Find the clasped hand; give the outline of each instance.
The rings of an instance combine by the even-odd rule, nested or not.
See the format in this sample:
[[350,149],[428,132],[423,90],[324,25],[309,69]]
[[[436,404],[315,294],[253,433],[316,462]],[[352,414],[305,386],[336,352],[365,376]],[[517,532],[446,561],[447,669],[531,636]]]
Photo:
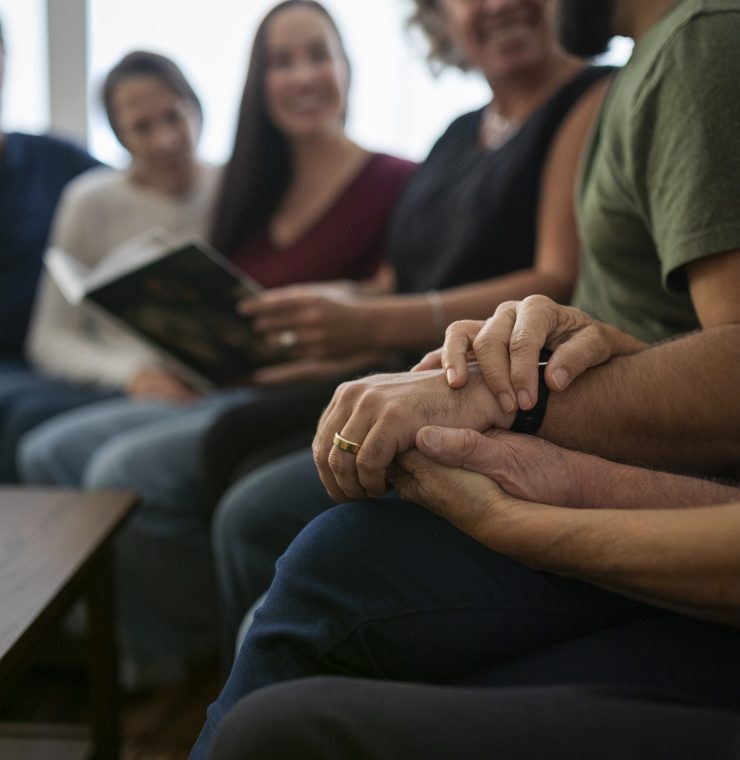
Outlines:
[[413,370],[426,370],[439,367],[445,370],[450,387],[463,387],[468,380],[467,364],[471,361],[478,362],[487,384],[504,411],[529,410],[535,405],[538,395],[538,360],[540,351],[544,346],[553,351],[545,372],[545,382],[552,391],[562,391],[577,377],[589,368],[604,363],[613,357],[637,352],[646,347],[644,343],[608,325],[595,321],[587,314],[575,308],[561,305],[544,296],[536,295],[523,300],[502,303],[487,321],[459,320],[448,327],[443,348],[426,355]]
[[[421,372],[376,375],[340,385],[320,420],[313,446],[313,454],[321,479],[330,495],[338,502],[382,496],[386,489],[390,468],[396,456],[413,448],[418,430],[427,425],[467,428],[480,431],[493,427],[509,428],[514,416],[502,412],[477,369],[473,367],[469,372],[466,387],[454,390],[448,386],[443,372],[436,370]],[[340,450],[332,444],[335,432],[362,446],[356,455]]]

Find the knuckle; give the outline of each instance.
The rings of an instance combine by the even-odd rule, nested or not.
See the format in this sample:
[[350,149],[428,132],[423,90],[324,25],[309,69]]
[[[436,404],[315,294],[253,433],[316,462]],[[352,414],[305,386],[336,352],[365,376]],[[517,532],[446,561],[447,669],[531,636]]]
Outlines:
[[534,294],[526,297],[521,303],[522,308],[539,310],[543,309],[551,308],[558,305],[548,297],[540,294]]
[[350,460],[351,455],[341,451],[334,447],[333,447],[328,456],[328,463],[332,471],[338,476],[344,476],[351,472],[354,466],[351,459]]
[[483,442],[488,441],[486,439],[471,429],[464,429],[462,433],[460,445],[463,455],[466,457],[476,454],[479,450]]
[[532,335],[527,330],[516,328],[511,333],[509,344],[509,350],[513,357],[514,356],[529,352],[535,347],[535,342]]
[[484,329],[479,332],[474,339],[472,345],[474,352],[479,353],[488,351],[494,349],[498,346],[503,346],[502,342],[488,331]]
[[494,312],[494,316],[499,315],[505,312],[516,311],[519,307],[522,302],[515,300],[509,300],[500,303]]

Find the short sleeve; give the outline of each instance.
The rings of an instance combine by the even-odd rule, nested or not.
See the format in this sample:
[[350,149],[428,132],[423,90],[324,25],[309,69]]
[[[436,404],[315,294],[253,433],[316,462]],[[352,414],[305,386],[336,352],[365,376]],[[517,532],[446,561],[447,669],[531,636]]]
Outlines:
[[639,91],[632,128],[632,160],[636,188],[647,226],[652,229],[660,261],[663,286],[673,291],[687,290],[683,265],[710,255],[740,248],[740,93],[740,57],[737,53],[737,41],[740,37],[740,12],[714,12],[695,17],[674,32]]

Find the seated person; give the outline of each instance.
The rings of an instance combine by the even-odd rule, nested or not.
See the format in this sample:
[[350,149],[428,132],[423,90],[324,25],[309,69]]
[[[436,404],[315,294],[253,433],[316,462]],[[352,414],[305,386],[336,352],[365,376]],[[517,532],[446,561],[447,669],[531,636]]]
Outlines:
[[[569,298],[575,280],[579,245],[573,209],[576,166],[592,119],[604,94],[610,70],[590,66],[564,52],[557,44],[545,3],[512,2],[501,13],[487,5],[456,0],[416,2],[415,22],[427,33],[433,53],[449,62],[467,66],[482,72],[496,97],[485,107],[456,119],[440,138],[403,193],[393,219],[388,243],[398,294],[332,297],[302,292],[277,291],[249,306],[257,327],[276,337],[285,331],[297,337],[293,361],[258,373],[261,382],[278,382],[286,373],[319,371],[345,352],[361,350],[404,353],[407,366],[440,341],[447,322],[460,317],[487,316],[498,302],[541,291],[560,301]],[[236,629],[245,612],[269,585],[275,560],[307,521],[292,505],[306,495],[302,488],[290,490],[278,507],[282,518],[273,521],[267,509],[260,511],[255,544],[248,546],[239,539],[252,529],[251,505],[261,500],[251,480],[236,484],[216,517],[216,553],[225,617],[225,650],[231,652]],[[234,410],[215,426],[204,441],[205,477],[209,493],[217,498],[246,454],[250,466],[277,453],[275,448],[265,449],[267,431],[292,445],[302,432],[309,443],[321,408],[330,400],[334,383],[310,403],[287,408],[281,397],[256,409]],[[491,26],[490,35],[477,35],[480,25]],[[499,26],[508,30],[506,37],[495,31]],[[526,25],[516,21],[526,15]]]
[[[571,409],[554,431],[547,418],[542,433],[567,446],[581,447],[614,457],[640,456],[647,462],[697,472],[737,466],[737,418],[728,413],[726,400],[735,394],[727,385],[738,375],[733,364],[739,271],[740,226],[733,192],[740,176],[740,155],[731,139],[733,116],[717,91],[707,92],[706,77],[723,83],[733,107],[737,60],[731,40],[721,36],[701,57],[693,53],[692,31],[711,37],[705,28],[724,19],[736,24],[734,13],[702,13],[685,0],[637,43],[633,58],[618,75],[587,155],[577,206],[584,254],[574,302],[595,316],[637,337],[623,340],[622,353],[704,326],[705,332],[641,355],[627,377],[592,399],[597,406],[592,420]],[[386,484],[376,464],[370,492],[354,479],[344,491],[327,472],[328,497],[316,474],[310,452],[303,451],[265,465],[233,486],[217,510],[214,531],[218,575],[232,639],[244,614],[270,585],[276,560],[305,525],[334,502],[382,493]],[[608,14],[590,5],[571,14],[565,13],[569,45],[582,53],[596,53],[613,32]],[[495,385],[496,414],[488,420],[508,427],[518,406],[529,411],[537,384],[535,376],[525,386]],[[354,441],[364,441],[368,418],[344,428],[358,399],[339,394],[346,416],[334,416],[317,458],[324,471],[335,431]],[[650,371],[663,378],[665,357],[682,383],[668,394],[661,379],[650,392],[630,391],[632,381],[641,389]],[[675,109],[687,96],[704,130],[679,130]],[[674,417],[677,392],[699,394],[692,419]],[[411,445],[416,428],[406,429],[404,442],[384,438],[383,468],[391,462],[396,445]],[[495,362],[508,366],[499,335]],[[358,460],[361,475],[370,465],[368,448]],[[703,416],[721,410],[716,428]],[[672,29],[683,31],[667,44]],[[399,420],[413,410],[399,408]],[[618,398],[623,414],[614,418]],[[706,452],[706,464],[697,459],[698,452]],[[719,191],[708,200],[706,187]],[[591,39],[588,23],[600,34]],[[712,367],[712,383],[707,380],[707,367]],[[639,13],[636,29],[645,24]],[[490,344],[485,332],[478,340]],[[368,415],[375,413],[364,401]]]
[[[72,179],[88,169],[99,165],[98,161],[76,145],[52,136],[0,132],[0,270],[0,404],[0,481],[6,482],[14,478],[14,446],[6,440],[5,431],[8,424],[6,402],[18,389],[26,387],[31,380],[23,354],[23,347],[53,212],[63,188]],[[2,96],[6,51],[3,29],[0,23],[0,97]]]
[[[410,161],[369,151],[349,139],[344,127],[349,91],[349,62],[333,18],[318,3],[292,0],[271,10],[257,31],[243,96],[233,152],[225,171],[213,215],[210,240],[235,266],[268,289],[312,280],[316,289],[346,291],[371,284],[383,265],[387,223],[398,196],[415,166]],[[127,683],[156,686],[182,677],[189,666],[211,653],[217,641],[217,612],[207,520],[201,508],[196,477],[198,445],[203,432],[217,414],[233,405],[260,400],[271,391],[248,385],[199,394],[176,378],[150,372],[132,380],[130,397],[60,416],[27,435],[21,448],[23,482],[99,488],[132,488],[141,495],[140,509],[119,534],[116,549],[121,634],[131,665]],[[332,363],[332,372],[341,376],[375,365],[376,354],[364,351]],[[292,347],[284,336],[274,342],[285,351]],[[144,394],[161,398],[141,400]]]
[[[390,478],[400,482],[393,461],[416,445],[431,454],[439,426],[480,431],[510,427],[603,456],[689,472],[738,474],[740,411],[734,387],[738,371],[740,233],[731,190],[740,175],[737,154],[728,148],[737,100],[704,87],[707,73],[731,93],[737,64],[733,42],[740,27],[740,12],[720,1],[684,0],[668,10],[662,3],[616,3],[613,18],[600,7],[561,1],[561,18],[570,36],[600,30],[591,52],[616,32],[637,37],[633,58],[615,82],[587,155],[578,206],[584,258],[575,300],[624,330],[596,321],[584,312],[537,297],[503,305],[489,322],[450,327],[444,352],[428,361],[441,361],[444,367],[402,375],[379,375],[341,386],[321,419],[313,451],[323,484],[336,502],[382,495]],[[653,607],[568,579],[555,581],[496,554],[407,502],[393,500],[334,509],[313,521],[278,564],[276,576],[193,757],[203,757],[215,724],[243,693],[278,681],[326,672],[443,683],[462,682],[521,655],[535,654],[550,645],[657,615]],[[603,678],[660,687],[673,677],[693,695],[705,688],[712,698],[732,697],[738,678],[701,683],[701,667],[685,676],[670,663],[653,680],[638,661],[630,671],[601,656]],[[621,492],[606,479],[604,500],[595,507],[671,507],[681,505],[681,491],[669,494],[642,470],[635,470]],[[518,492],[507,472],[497,477],[505,489],[538,502],[569,505],[557,500],[572,482],[568,465],[561,461],[556,468],[545,468],[542,480],[556,495]],[[682,130],[672,111],[686,97],[712,130]],[[279,482],[302,494],[295,469],[283,468]],[[538,384],[537,358],[542,346],[555,350]],[[678,617],[676,637],[685,644],[695,633]],[[520,454],[515,458],[523,472],[546,464]],[[328,505],[307,505],[300,516],[307,521]],[[715,628],[708,624],[700,630],[711,652]],[[704,178],[721,192],[707,203]],[[644,602],[661,601],[646,589],[637,589]],[[682,513],[671,510],[659,519],[669,521]],[[736,649],[729,648],[731,664],[740,662]],[[600,675],[590,666],[582,681]],[[552,392],[544,404],[544,383]]]
[[[316,661],[300,658],[301,679],[252,691],[225,715],[208,756],[222,760],[270,758],[523,758],[697,758],[733,758],[740,738],[740,630],[740,489],[618,464],[563,449],[532,437],[503,432],[482,436],[469,430],[425,428],[418,434],[419,450],[402,455],[395,480],[402,494],[459,528],[459,532],[412,505],[394,501],[337,508],[308,528],[284,558],[273,594],[305,593],[310,583],[321,582],[321,621],[329,605],[362,593],[365,616],[334,620],[336,631],[322,634],[330,645]],[[304,595],[296,619],[270,617],[271,637],[266,636],[266,617],[260,618],[261,642],[250,637],[243,664],[256,679],[296,677],[297,643],[307,621]],[[431,686],[417,681],[450,683],[449,672],[456,665],[463,675],[485,648],[491,665],[477,685]],[[297,587],[282,573],[323,552],[332,559]],[[406,590],[409,573],[425,607],[403,611],[394,596]],[[409,677],[407,658],[429,670],[411,675],[412,684],[385,680]],[[552,632],[557,624],[562,640],[538,641],[538,626]],[[423,558],[413,546],[419,539],[428,552]],[[345,676],[302,678],[327,671]],[[267,654],[281,650],[282,667]],[[311,538],[320,538],[320,545],[308,549]]]
[[[609,68],[585,66],[585,62],[566,54],[555,44],[551,23],[539,3],[530,17],[531,3],[513,2],[499,13],[479,4],[448,0],[417,0],[411,21],[427,38],[432,66],[448,65],[479,72],[492,89],[492,100],[484,107],[456,119],[442,135],[405,190],[394,216],[387,247],[394,274],[393,291],[368,297],[367,293],[321,293],[303,288],[277,290],[246,305],[258,328],[275,341],[287,335],[296,341],[289,353],[293,360],[257,373],[254,380],[269,385],[324,377],[341,358],[358,350],[401,354],[404,367],[440,341],[447,323],[455,319],[487,316],[498,302],[540,291],[561,302],[570,298],[577,270],[578,243],[572,206],[574,179],[582,144],[608,84]],[[287,414],[281,397],[269,408],[232,410],[216,424],[204,443],[204,480],[213,505],[238,472],[311,440],[320,409],[331,399],[334,383],[325,386],[322,394],[292,405]],[[491,35],[480,36],[478,27],[491,23]],[[267,447],[265,427],[277,445]],[[507,42],[496,33],[499,28],[507,30]]]
[[[51,243],[77,258],[86,267],[93,268],[122,244],[156,226],[180,238],[205,234],[218,176],[217,168],[198,161],[195,152],[202,120],[201,103],[177,66],[167,58],[141,50],[127,55],[110,71],[103,86],[102,98],[112,129],[131,157],[131,164],[125,172],[102,167],[79,178],[65,190],[54,222]],[[184,384],[161,368],[162,362],[152,350],[113,323],[85,308],[69,304],[48,273],[41,278],[27,343],[28,360],[33,369],[25,386],[10,397],[5,445],[12,461],[19,438],[34,426],[55,415],[84,403],[124,394],[180,400],[191,396]]]

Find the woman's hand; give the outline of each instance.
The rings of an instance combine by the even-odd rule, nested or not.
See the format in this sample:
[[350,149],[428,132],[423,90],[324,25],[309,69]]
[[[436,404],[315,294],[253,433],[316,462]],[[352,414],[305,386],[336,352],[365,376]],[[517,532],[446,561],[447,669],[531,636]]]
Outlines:
[[425,357],[414,369],[428,369],[436,365],[444,369],[451,387],[462,387],[467,381],[469,360],[478,362],[488,385],[504,410],[531,409],[538,400],[538,362],[540,350],[545,346],[554,352],[545,371],[545,380],[551,391],[562,391],[577,377],[589,368],[606,362],[613,357],[637,352],[646,347],[644,343],[608,325],[595,321],[586,313],[574,308],[560,305],[543,296],[531,296],[521,301],[509,301],[500,305],[492,317],[485,321],[458,321],[448,327],[443,347]]
[[[340,385],[320,420],[313,446],[314,457],[321,479],[330,495],[338,502],[380,496],[386,491],[387,471],[396,456],[412,448],[418,429],[430,424],[484,430],[494,426],[507,428],[513,423],[513,415],[504,415],[479,374],[472,372],[466,387],[458,390],[450,389],[440,371],[380,374]],[[335,433],[361,445],[356,455],[339,449],[333,443]]]
[[200,396],[196,391],[174,375],[163,370],[157,369],[146,369],[139,372],[130,379],[125,388],[126,392],[133,398],[155,398],[174,403],[186,404],[194,401]]
[[253,318],[252,328],[264,336],[268,344],[288,351],[292,359],[321,359],[342,357],[372,347],[372,328],[363,309],[364,299],[350,283],[343,282],[339,284],[330,283],[299,285],[265,291],[259,298],[246,299],[240,303],[239,312]]

